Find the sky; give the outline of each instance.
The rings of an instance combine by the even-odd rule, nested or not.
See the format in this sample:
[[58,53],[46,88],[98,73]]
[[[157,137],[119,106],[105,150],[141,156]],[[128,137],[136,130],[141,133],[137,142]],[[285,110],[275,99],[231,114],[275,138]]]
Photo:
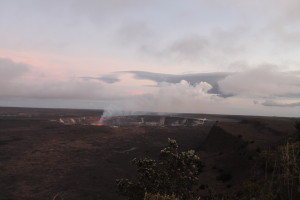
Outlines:
[[198,113],[300,117],[300,1],[295,0],[162,0],[11,0],[0,0],[0,106],[63,108],[79,108],[141,111]]

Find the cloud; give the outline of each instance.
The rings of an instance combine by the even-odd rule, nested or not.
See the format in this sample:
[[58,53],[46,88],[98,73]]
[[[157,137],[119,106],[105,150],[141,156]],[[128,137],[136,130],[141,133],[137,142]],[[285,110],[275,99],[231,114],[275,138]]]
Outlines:
[[12,60],[4,58],[0,58],[0,97],[3,96],[4,96],[8,93],[13,92],[18,92],[10,89],[15,84],[13,83],[20,81],[26,75],[27,75],[30,70],[30,67],[27,65],[23,63],[17,63],[12,61]]
[[111,106],[106,106],[106,108],[113,108],[112,114],[120,114],[114,111],[128,111],[124,114],[132,114],[132,111],[148,111],[157,112],[190,113],[232,114],[241,115],[261,115],[284,116],[299,116],[299,109],[287,107],[284,110],[278,107],[269,107],[261,105],[258,101],[254,102],[251,98],[247,98],[234,96],[226,98],[219,97],[218,95],[208,93],[212,86],[206,82],[201,82],[193,86],[184,80],[178,83],[170,83],[162,82],[157,86],[152,94],[147,94],[136,96],[132,96],[126,99],[119,101],[114,101]]
[[[202,82],[192,85],[186,81],[184,79],[178,83],[172,83],[162,82],[158,84],[153,93],[136,96],[133,96],[125,101],[119,102],[117,108],[120,110],[153,111],[151,112],[206,112],[210,109],[212,111],[211,106],[219,103],[220,98],[216,95],[207,93],[213,87],[206,82]],[[218,105],[213,108],[219,107]]]
[[170,74],[157,73],[142,71],[128,71],[125,73],[132,73],[136,79],[141,79],[150,80],[154,81],[158,83],[164,82],[169,83],[175,83],[173,84],[179,83],[183,80],[187,81],[189,83],[194,86],[202,82],[206,82],[212,86],[212,88],[208,91],[209,93],[223,95],[219,90],[218,82],[228,76],[230,73],[221,72],[209,73],[204,73],[186,74],[182,74],[178,75]]
[[100,92],[103,86],[96,81],[86,81],[79,79],[73,78],[62,81],[63,80],[49,80],[37,81],[25,78],[21,78],[16,80],[10,80],[0,87],[0,98],[30,98],[53,99],[94,99],[98,97],[105,98],[105,96],[101,96]]
[[264,102],[261,104],[265,106],[278,107],[300,107],[300,100],[299,102],[289,103],[283,103],[270,100],[268,100]]
[[188,60],[193,60],[207,54],[208,49],[211,44],[210,44],[208,39],[197,35],[186,37],[177,40],[172,43],[167,49],[165,53],[170,53],[177,57],[181,59]]
[[[208,93],[213,89],[213,86],[204,80],[214,83],[226,75],[221,73],[201,74],[196,74],[176,75],[134,71],[132,72],[117,72],[99,77],[67,78],[63,80],[45,79],[38,79],[38,74],[34,74],[33,66],[28,66],[23,63],[16,63],[10,60],[1,59],[1,63],[5,63],[0,68],[7,76],[5,80],[7,84],[1,84],[0,91],[0,100],[7,103],[8,99],[12,99],[27,102],[25,99],[33,99],[33,103],[38,99],[42,99],[46,102],[61,100],[64,104],[68,100],[73,101],[92,100],[113,102],[123,110],[157,111],[174,112],[192,112],[197,107],[209,108],[211,103],[212,104],[220,98],[217,95]],[[149,87],[151,85],[156,87]],[[7,69],[13,69],[12,71]],[[31,78],[36,77],[37,79]]]
[[[177,75],[171,74],[154,73],[143,71],[120,71],[98,77],[85,77],[81,78],[71,77],[66,77],[63,79],[46,79],[40,76],[40,71],[35,71],[36,67],[28,65],[24,63],[17,63],[8,59],[0,59],[0,69],[2,73],[0,75],[0,105],[17,106],[64,107],[93,108],[107,108],[111,105],[118,110],[137,111],[170,112],[211,113],[236,114],[251,114],[297,116],[299,115],[299,98],[291,103],[282,103],[270,100],[277,96],[299,96],[299,73],[291,72],[281,72],[276,70],[274,66],[266,66],[235,73],[211,73],[181,74]],[[227,98],[223,98],[224,94],[232,94],[235,96],[227,96]],[[281,110],[283,106],[286,110]],[[266,102],[265,99],[271,99]]]
[[262,97],[266,98],[271,97],[300,97],[300,79],[299,75],[293,73],[287,72],[282,72],[277,70],[277,66],[268,65],[264,65],[259,67],[241,72],[235,73],[228,76],[224,79],[219,81],[219,87],[222,93],[230,95],[237,95],[251,97]]
[[29,72],[29,66],[23,63],[17,63],[12,61],[12,60],[4,58],[0,58],[0,80],[1,82],[13,79],[20,78],[20,77],[28,72]]
[[167,57],[169,56],[171,59],[187,61],[198,62],[200,61],[211,62],[211,60],[225,60],[229,56],[237,56],[245,53],[245,45],[242,39],[246,37],[249,30],[245,27],[240,26],[236,26],[228,30],[220,28],[210,30],[210,34],[187,34],[183,36],[179,37],[172,41],[162,49],[160,55]]
[[120,81],[120,79],[114,77],[108,76],[103,76],[98,79],[101,80],[107,83],[115,83]]
[[0,98],[31,98],[44,99],[89,100],[121,100],[128,97],[147,93],[151,93],[151,88],[144,87],[145,84],[153,84],[152,81],[134,79],[131,74],[123,73],[116,78],[113,74],[97,78],[89,77],[75,78],[77,77],[66,77],[63,79],[48,79],[41,77],[43,73],[37,72],[35,67],[21,63],[17,63],[8,59],[0,59]]
[[133,21],[123,24],[117,31],[115,37],[116,40],[125,45],[130,46],[138,44],[142,46],[151,44],[157,40],[157,34],[147,23],[140,21]]
[[224,30],[220,28],[211,30],[208,34],[193,33],[193,32],[181,34],[176,34],[172,33],[172,37],[169,38],[154,28],[149,26],[146,22],[134,22],[120,28],[117,32],[114,42],[118,41],[117,45],[119,45],[123,50],[125,46],[126,48],[135,49],[135,53],[148,58],[157,60],[161,62],[192,63],[205,63],[218,62],[226,60],[228,56],[232,56],[236,57],[244,54],[246,48],[242,38],[245,38],[249,31],[244,27],[237,26],[229,30]]
[[[210,113],[237,114],[261,114],[295,116],[299,115],[298,103],[281,104],[272,102],[266,102],[262,104],[257,101],[255,104],[251,97],[232,96],[227,98],[222,98],[219,93],[212,93],[215,84],[225,81],[231,81],[242,80],[234,84],[243,85],[245,92],[249,92],[248,84],[244,85],[247,77],[251,80],[255,80],[252,75],[263,74],[263,80],[272,78],[285,85],[291,81],[291,84],[297,82],[290,77],[300,76],[296,72],[294,76],[289,73],[284,73],[279,76],[279,72],[266,68],[249,71],[236,73],[206,73],[177,75],[167,74],[153,73],[142,71],[116,72],[96,78],[94,77],[77,78],[71,77],[63,79],[40,79],[33,69],[33,66],[2,59],[0,63],[7,63],[4,66],[9,66],[16,70],[11,72],[6,68],[2,65],[1,69],[7,76],[0,88],[0,102],[1,106],[28,106],[51,107],[94,108],[114,108],[115,110],[136,111],[169,112]],[[272,75],[264,75],[271,70],[274,74]],[[104,79],[112,77],[112,81]],[[259,83],[261,79],[257,79]],[[285,106],[285,110],[281,109]],[[151,85],[156,87],[149,87]]]
[[156,85],[163,82],[167,83],[171,83],[174,84],[179,83],[183,80],[186,81],[193,86],[194,86],[202,82],[206,82],[212,86],[208,92],[208,93],[212,94],[216,94],[222,96],[227,96],[219,90],[218,80],[219,81],[231,74],[231,73],[222,72],[206,73],[183,74],[177,74],[179,75],[172,74],[156,73],[144,71],[118,71],[109,74],[103,75],[99,77],[81,77],[87,80],[99,80],[103,81],[107,83],[115,83],[120,81],[119,75],[120,76],[123,74],[132,74],[134,79],[139,80],[146,80],[153,81],[157,84],[148,85],[143,85],[148,87],[150,86],[155,87],[159,87]]
[[87,81],[90,80],[100,80],[106,83],[108,83],[112,84],[120,81],[120,79],[119,79],[117,74],[116,73],[113,73],[105,75],[98,77],[80,77],[83,79]]

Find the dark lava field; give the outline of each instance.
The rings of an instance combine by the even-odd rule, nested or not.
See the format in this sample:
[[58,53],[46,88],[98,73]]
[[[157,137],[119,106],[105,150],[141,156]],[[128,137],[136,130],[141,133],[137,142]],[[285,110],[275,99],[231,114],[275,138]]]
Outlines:
[[[118,200],[125,199],[116,194],[115,178],[133,178],[136,170],[129,164],[134,157],[142,158],[144,157],[157,158],[161,149],[168,145],[168,138],[176,139],[183,151],[194,149],[203,161],[205,166],[200,179],[203,183],[212,185],[216,191],[228,191],[237,190],[242,181],[260,172],[257,168],[257,156],[262,150],[271,148],[281,143],[289,135],[295,132],[294,124],[295,118],[258,117],[186,114],[182,116],[206,117],[210,122],[197,126],[128,126],[116,127],[73,124],[69,126],[58,122],[60,118],[81,117],[100,117],[103,111],[99,110],[42,109],[18,108],[0,108],[0,200],[31,199],[52,200],[55,196],[59,196],[66,200],[88,200],[92,199],[107,200]],[[231,173],[231,179],[224,182],[215,179],[222,170]]]

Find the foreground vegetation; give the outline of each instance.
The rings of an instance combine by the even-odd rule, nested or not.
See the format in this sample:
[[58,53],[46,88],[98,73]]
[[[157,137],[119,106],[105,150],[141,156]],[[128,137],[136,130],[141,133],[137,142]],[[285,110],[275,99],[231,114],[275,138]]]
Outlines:
[[275,149],[261,152],[260,157],[263,166],[264,176],[254,180],[250,179],[243,184],[240,190],[230,195],[226,195],[220,194],[216,195],[212,193],[208,196],[200,196],[197,190],[200,184],[199,175],[203,166],[203,164],[193,150],[185,152],[180,152],[176,141],[169,138],[169,146],[161,150],[159,160],[146,159],[135,159],[131,162],[137,169],[137,175],[135,180],[121,179],[117,180],[118,193],[125,196],[130,200],[192,200],[196,199],[219,200],[293,200],[300,199],[300,122],[298,121],[295,126],[299,130],[297,134],[286,139],[286,141]]
[[[119,193],[126,196],[131,200],[142,200],[146,193],[171,195],[163,198],[166,199],[173,199],[176,197],[183,199],[190,199],[196,196],[192,188],[199,182],[198,177],[202,168],[202,164],[199,157],[195,155],[195,151],[191,150],[186,152],[180,152],[178,149],[178,145],[175,140],[169,139],[169,146],[160,151],[160,158],[158,161],[150,159],[134,159],[131,163],[137,167],[137,177],[135,181],[131,181],[127,179],[121,179],[117,180],[117,184]],[[155,196],[146,195],[145,199],[153,199]],[[160,199],[159,195],[155,195]]]
[[298,121],[295,126],[299,132],[292,137],[289,137],[286,142],[278,147],[274,150],[271,150],[262,152],[261,157],[264,158],[265,176],[261,183],[249,182],[245,187],[244,195],[243,199],[260,200],[295,200],[300,199],[300,122]]

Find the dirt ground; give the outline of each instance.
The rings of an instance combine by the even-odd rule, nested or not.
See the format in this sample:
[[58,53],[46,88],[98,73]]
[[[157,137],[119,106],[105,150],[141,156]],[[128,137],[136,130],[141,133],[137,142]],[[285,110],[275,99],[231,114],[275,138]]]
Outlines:
[[[159,151],[168,144],[167,138],[175,138],[180,145],[182,150],[195,149],[206,164],[202,177],[203,182],[210,183],[218,189],[227,188],[233,188],[251,173],[259,149],[266,149],[281,142],[289,134],[294,132],[293,124],[295,120],[287,118],[239,117],[237,122],[222,120],[216,125],[212,123],[206,125],[194,127],[121,127],[70,125],[64,125],[54,121],[60,117],[101,115],[102,111],[84,110],[34,109],[12,108],[0,108],[0,199],[6,200],[27,199],[33,200],[44,199],[52,200],[56,194],[67,200],[87,200],[91,199],[108,200],[119,200],[124,199],[116,194],[115,179],[120,178],[130,178],[134,176],[135,169],[130,165],[130,160],[136,157],[144,157],[157,158]],[[234,178],[225,183],[216,180],[216,176],[223,170],[229,170]]]

